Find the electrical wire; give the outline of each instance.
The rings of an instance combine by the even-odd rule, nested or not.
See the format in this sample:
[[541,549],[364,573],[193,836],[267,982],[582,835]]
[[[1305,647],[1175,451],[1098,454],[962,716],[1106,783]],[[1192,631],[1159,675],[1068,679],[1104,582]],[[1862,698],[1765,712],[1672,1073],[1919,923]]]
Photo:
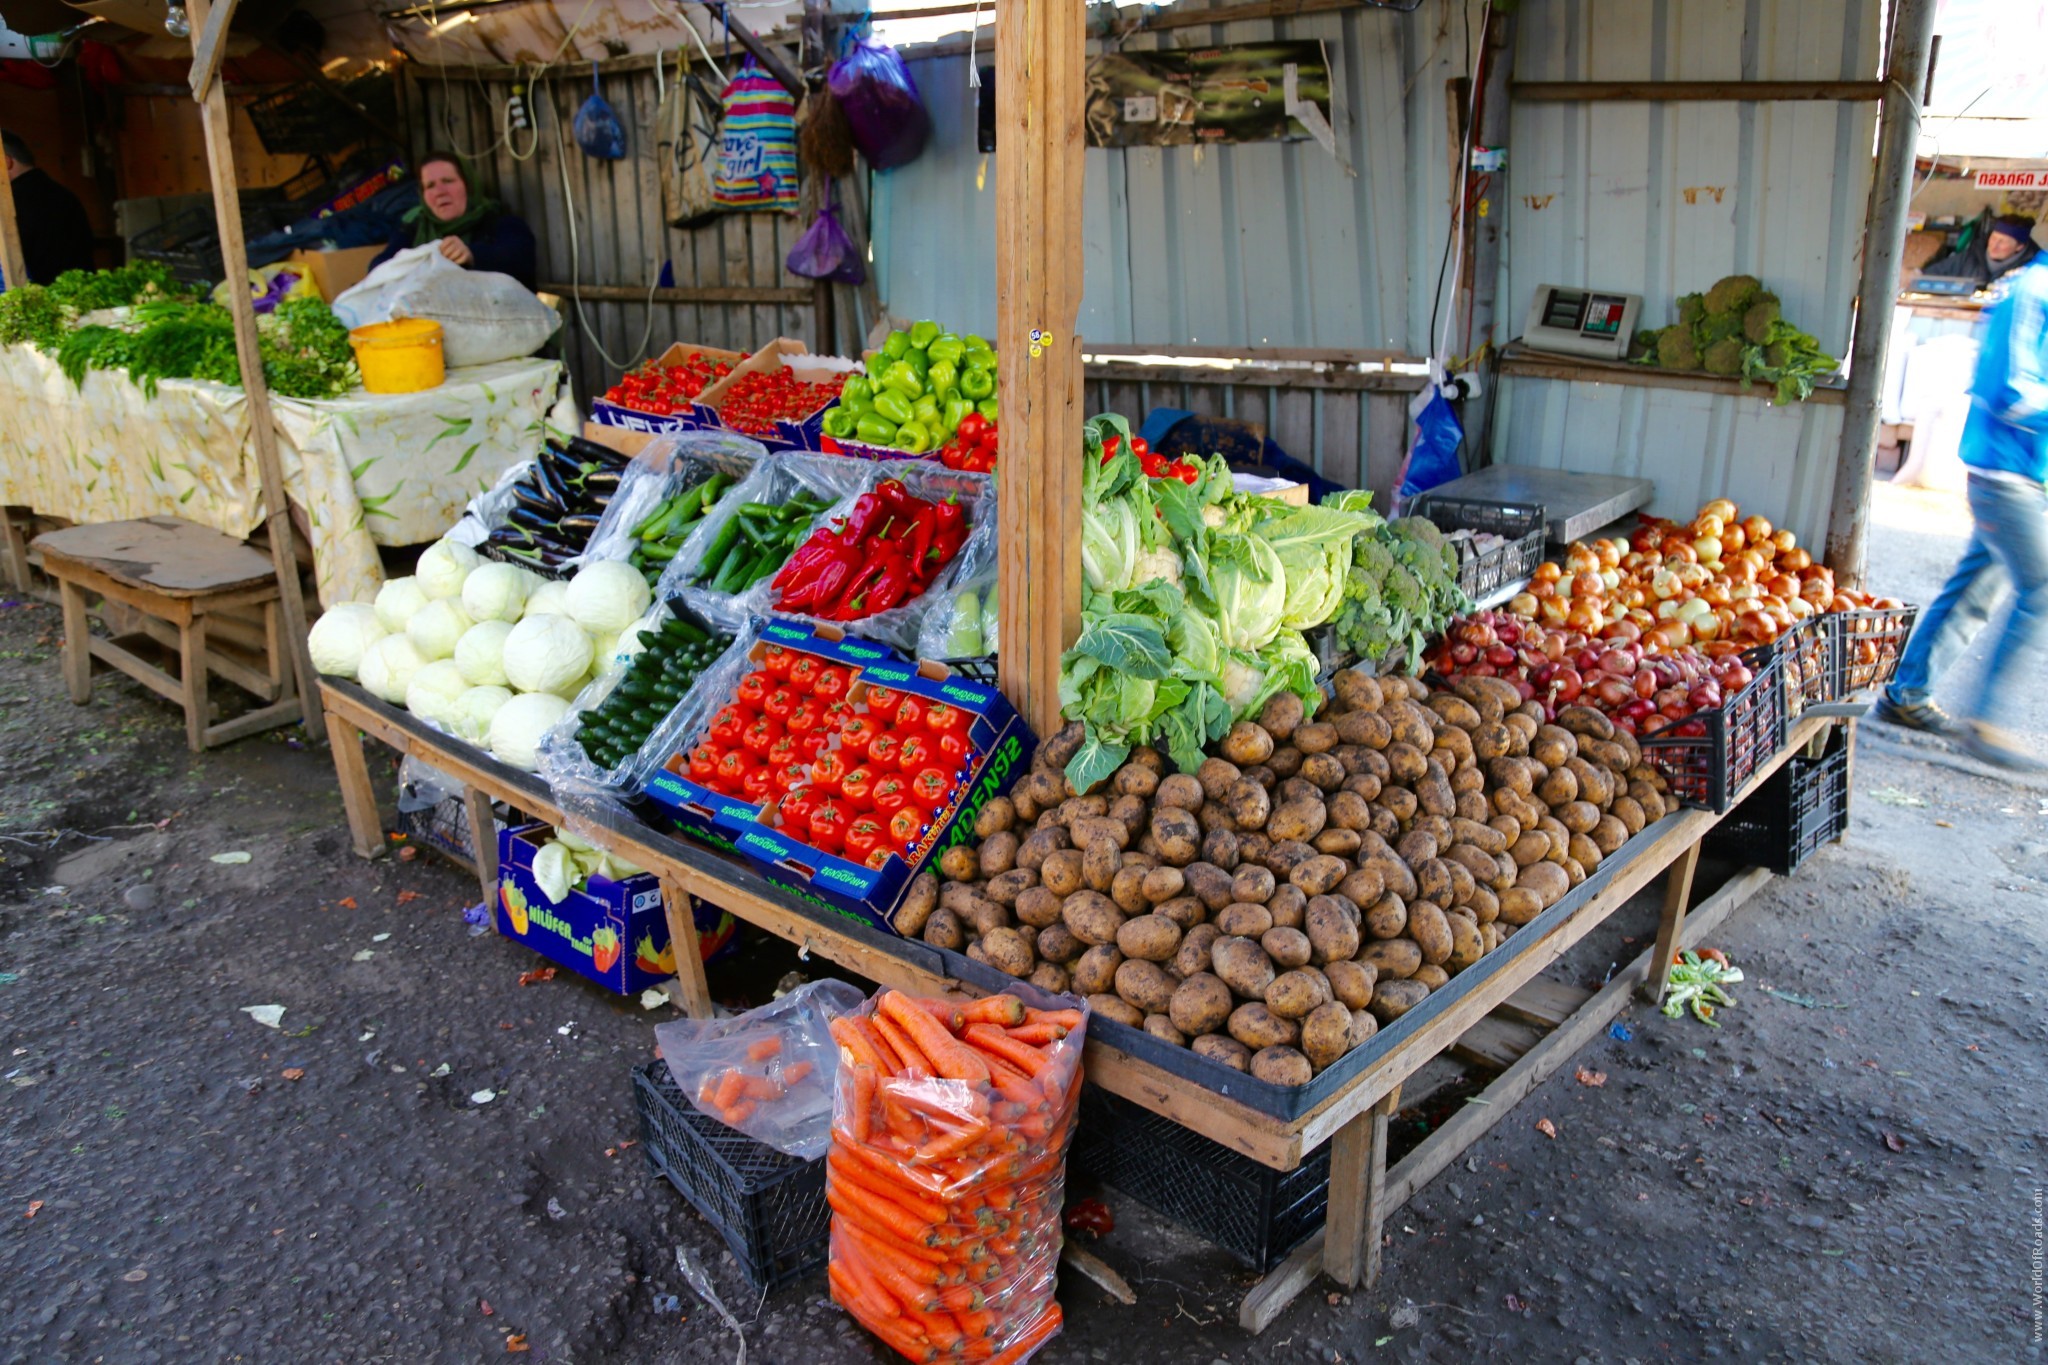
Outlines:
[[547,103],[554,121],[560,174],[571,247],[571,295],[579,322],[587,339],[605,362],[622,373],[638,363],[646,354],[651,337],[654,320],[652,306],[660,277],[659,271],[653,271],[645,303],[646,325],[631,358],[622,363],[605,349],[598,329],[592,326],[585,310],[580,292],[580,246],[573,192],[568,170],[567,140],[564,135],[562,116],[551,91]]
[[[1455,294],[1463,268],[1463,245],[1469,209],[1471,151],[1476,132],[1477,111],[1481,84],[1472,44],[1469,0],[1454,0],[1462,12],[1466,50],[1464,66],[1470,73],[1465,125],[1456,172],[1459,188],[1458,200],[1447,236],[1432,307],[1431,330],[1434,361],[1448,358],[1448,318],[1442,318],[1446,326],[1440,331],[1439,320],[1443,313],[1445,275],[1449,273],[1451,294]],[[1482,36],[1493,11],[1493,0],[1486,0],[1482,21]],[[1454,245],[1457,265],[1452,267]]]

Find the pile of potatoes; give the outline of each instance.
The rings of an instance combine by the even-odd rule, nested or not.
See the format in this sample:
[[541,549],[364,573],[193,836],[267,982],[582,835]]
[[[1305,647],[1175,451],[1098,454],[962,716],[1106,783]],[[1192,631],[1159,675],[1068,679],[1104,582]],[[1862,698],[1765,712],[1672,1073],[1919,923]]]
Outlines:
[[1237,723],[1195,773],[1177,773],[1159,751],[1136,749],[1100,792],[1075,793],[1061,773],[1083,737],[1073,725],[1040,747],[1031,772],[980,813],[977,847],[955,846],[913,884],[895,918],[899,932],[972,957],[1048,989],[1086,994],[1097,1017],[1115,1020],[1280,1085],[1305,1083],[1549,907],[1673,803],[1634,741],[1592,708],[1566,708],[1552,724],[1502,680],[1471,677],[1435,693],[1419,681],[1344,671],[1310,722],[1297,695],[1276,696],[1255,721]]

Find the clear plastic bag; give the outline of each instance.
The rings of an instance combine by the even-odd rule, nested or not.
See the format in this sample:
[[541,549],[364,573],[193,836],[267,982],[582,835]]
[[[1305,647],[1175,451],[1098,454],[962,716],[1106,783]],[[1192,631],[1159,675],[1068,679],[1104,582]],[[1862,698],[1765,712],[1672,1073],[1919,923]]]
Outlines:
[[746,618],[734,632],[732,644],[698,678],[685,707],[679,707],[654,728],[638,754],[631,781],[631,790],[637,795],[674,756],[696,747],[717,710],[732,698],[742,678],[754,667],[748,655],[759,641],[766,622],[760,618]]
[[972,535],[960,555],[954,581],[944,594],[932,593],[933,600],[921,623],[916,648],[916,658],[947,661],[988,658],[996,653],[997,541],[993,528],[985,537]]
[[[918,1000],[885,989],[859,1011],[830,1025],[841,1050],[826,1181],[832,1215],[829,1272],[832,1297],[892,1348],[911,1359],[1026,1359],[1061,1326],[1054,1281],[1061,1244],[1065,1164],[1079,1098],[1086,1004],[1027,988],[969,1003]],[[1044,1000],[1050,1008],[1032,1009],[1024,998]]]
[[741,506],[752,501],[778,506],[801,491],[826,499],[830,505],[810,522],[812,531],[844,512],[847,505],[876,479],[874,464],[832,456],[777,454],[759,460],[752,474],[722,499],[717,509],[695,528],[663,573],[656,595],[665,599],[681,600],[706,618],[730,627],[765,609],[765,587],[772,575],[739,594],[719,593],[693,582],[708,552]]
[[864,37],[855,39],[848,53],[833,65],[827,77],[828,88],[842,106],[857,146],[873,168],[884,170],[908,164],[922,152],[932,132],[931,119],[906,62],[893,46]]
[[765,446],[738,433],[701,431],[660,435],[648,443],[623,472],[619,484],[585,550],[583,563],[627,558],[634,546],[634,532],[664,498],[692,487],[721,472],[743,480],[768,453]]
[[809,981],[772,1003],[731,1018],[710,1020],[676,1020],[655,1026],[656,1043],[677,1085],[700,1112],[779,1151],[803,1160],[815,1160],[828,1148],[839,1050],[830,1033],[830,1022],[862,1006],[862,992],[841,980]]
[[836,207],[828,193],[827,201],[791,251],[786,262],[789,271],[801,277],[857,285],[864,283],[866,272],[859,254],[838,219]]

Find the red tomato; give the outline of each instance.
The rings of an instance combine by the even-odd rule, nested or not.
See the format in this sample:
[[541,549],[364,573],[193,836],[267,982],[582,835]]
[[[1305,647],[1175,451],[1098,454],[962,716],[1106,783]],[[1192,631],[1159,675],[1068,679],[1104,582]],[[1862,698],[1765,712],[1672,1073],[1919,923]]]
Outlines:
[[848,824],[844,840],[845,855],[851,860],[865,862],[887,836],[887,827],[884,822],[871,816],[856,816]]
[[741,736],[741,743],[747,751],[756,756],[764,758],[784,732],[780,723],[766,716],[761,716],[748,724]]
[[736,689],[735,696],[737,701],[746,706],[756,708],[761,706],[775,681],[768,673],[757,671],[746,675]]
[[770,644],[765,649],[760,663],[761,669],[777,679],[787,678],[797,657],[794,652],[779,645]]
[[693,781],[703,785],[709,785],[716,775],[717,763],[722,754],[714,744],[706,743],[700,745],[690,753],[688,764],[688,774]]
[[900,774],[890,773],[877,778],[873,785],[871,797],[875,811],[884,814],[892,814],[910,802],[911,796],[909,781]]
[[821,730],[814,730],[798,735],[798,745],[806,761],[815,760],[826,748],[829,743],[829,737]]
[[913,696],[908,696],[903,699],[896,712],[896,723],[899,729],[907,732],[922,728],[927,708],[925,701]]
[[806,694],[813,694],[815,681],[823,663],[815,655],[799,654],[787,675],[789,683],[798,690]]
[[708,784],[728,795],[739,796],[745,775],[755,766],[753,758],[743,749],[736,748],[727,751],[719,758],[716,769],[716,781]]
[[814,699],[805,698],[795,707],[785,721],[785,728],[793,734],[804,734],[818,728],[821,720],[821,705]]
[[871,686],[866,689],[863,699],[871,714],[881,717],[891,717],[900,704],[901,694],[893,689],[877,686]]
[[944,806],[953,789],[954,781],[950,775],[936,767],[923,767],[910,780],[910,790],[913,801],[924,809],[934,811]]
[[824,665],[818,670],[812,689],[814,695],[830,700],[842,699],[850,689],[851,679],[848,669],[835,665]]
[[849,818],[844,806],[828,799],[822,802],[810,813],[807,823],[810,845],[829,852],[837,852],[842,846]]
[[890,860],[898,855],[884,843],[871,850],[863,865],[869,869],[878,871],[885,870]]
[[800,838],[807,836],[809,816],[823,800],[823,794],[810,787],[800,787],[785,795],[779,804],[779,809],[782,825]]
[[878,777],[872,768],[862,765],[847,770],[839,784],[839,788],[847,801],[854,809],[861,810],[871,809],[873,805],[873,790]]
[[927,708],[924,723],[927,729],[935,733],[957,732],[964,734],[973,724],[973,716],[969,712],[946,703],[935,703]]
[[949,731],[936,736],[934,742],[938,759],[937,766],[956,773],[964,766],[972,750],[965,736],[959,732]]
[[883,769],[892,769],[899,766],[899,753],[902,739],[886,730],[873,736],[866,749],[866,760],[872,766]]
[[742,779],[741,792],[745,800],[758,804],[766,804],[775,794],[773,769],[764,764],[751,767]]
[[787,687],[779,687],[769,693],[762,703],[762,710],[765,715],[786,723],[799,704],[799,698],[796,692]]
[[747,713],[738,705],[728,704],[715,714],[708,731],[709,740],[720,749],[727,749],[737,744],[749,720]]
[[803,766],[797,763],[783,764],[770,761],[768,766],[772,779],[774,790],[779,794],[785,794],[805,785],[809,780]]
[[931,738],[923,734],[909,734],[903,738],[898,750],[898,765],[907,773],[913,773],[933,762],[936,757],[936,749]]
[[770,748],[765,757],[767,761],[778,766],[795,766],[807,761],[801,750],[798,736],[785,732]]
[[915,846],[924,829],[926,813],[914,805],[904,805],[890,817],[888,828],[889,837],[896,847],[906,852]]
[[840,740],[843,749],[856,756],[865,756],[876,738],[881,733],[879,725],[870,717],[861,715],[851,715],[841,725],[839,731]]

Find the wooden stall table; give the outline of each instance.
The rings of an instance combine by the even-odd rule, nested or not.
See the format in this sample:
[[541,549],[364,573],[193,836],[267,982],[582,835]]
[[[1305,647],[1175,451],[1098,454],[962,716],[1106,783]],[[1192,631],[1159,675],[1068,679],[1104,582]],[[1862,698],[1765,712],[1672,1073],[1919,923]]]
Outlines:
[[[65,635],[64,670],[73,703],[90,701],[92,660],[99,659],[180,705],[185,712],[188,747],[194,752],[300,719],[302,711],[285,642],[280,635],[280,590],[270,557],[214,530],[173,517],[162,517],[73,527],[40,535],[33,543],[47,572],[59,585]],[[92,636],[87,617],[88,592],[142,613],[140,633],[108,640]],[[269,704],[223,723],[211,723],[208,674],[219,674]],[[180,670],[175,677],[133,651],[145,639],[175,650]],[[255,646],[253,654],[229,641]]]
[[[1276,1170],[1293,1170],[1325,1143],[1333,1143],[1327,1225],[1249,1292],[1240,1307],[1240,1325],[1254,1333],[1262,1330],[1321,1273],[1348,1287],[1377,1278],[1384,1220],[1611,1022],[1637,993],[1660,998],[1673,952],[1704,935],[1771,878],[1759,869],[1743,872],[1696,908],[1689,904],[1702,838],[1724,817],[1687,809],[1646,828],[1568,896],[1423,1003],[1358,1050],[1363,1064],[1334,1094],[1297,1117],[1281,1119],[1118,1048],[1091,1031],[1084,1056],[1089,1082]],[[701,1018],[711,1006],[689,910],[691,896],[703,896],[742,919],[882,985],[927,994],[981,994],[1001,986],[991,969],[917,941],[891,936],[786,893],[737,860],[622,817],[579,822],[575,832],[661,877],[680,974],[671,994],[681,1008]],[[382,852],[382,832],[360,740],[366,733],[465,782],[476,846],[494,850],[488,804],[497,798],[539,819],[562,823],[565,816],[540,778],[508,768],[346,682],[322,680],[329,732],[356,851],[367,858]],[[1389,1170],[1385,1135],[1404,1083],[1428,1062],[1486,1031],[1497,1013],[1535,1022],[1550,1029],[1467,1107]],[[1590,931],[1668,871],[1657,946],[1618,973],[1598,993],[1579,992],[1538,976]],[[1835,717],[1810,713],[1793,724],[1785,747],[1757,770],[1742,794],[1753,790],[1796,753],[1823,740]],[[495,851],[478,859],[486,898],[496,895]]]

